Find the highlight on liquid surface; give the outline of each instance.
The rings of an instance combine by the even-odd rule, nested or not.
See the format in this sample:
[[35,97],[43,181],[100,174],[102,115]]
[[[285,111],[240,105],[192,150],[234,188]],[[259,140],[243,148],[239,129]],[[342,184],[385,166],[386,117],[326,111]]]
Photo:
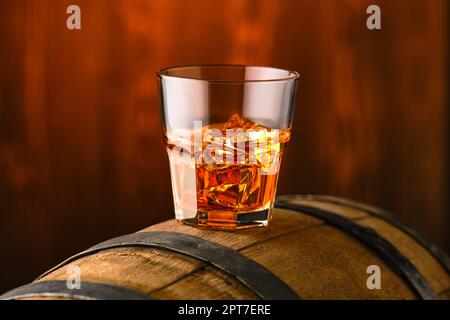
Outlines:
[[267,128],[234,113],[227,122],[199,127],[193,130],[174,130],[165,133],[166,148],[169,156],[170,167],[176,217],[180,221],[187,223],[214,228],[226,228],[231,229],[267,225],[270,211],[273,205],[278,177],[279,168],[284,147],[290,138],[290,129],[279,130]]

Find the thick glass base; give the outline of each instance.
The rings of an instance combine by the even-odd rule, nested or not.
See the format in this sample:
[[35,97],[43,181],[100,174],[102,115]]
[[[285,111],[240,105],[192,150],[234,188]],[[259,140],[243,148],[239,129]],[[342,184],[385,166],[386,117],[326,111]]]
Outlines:
[[221,211],[198,211],[195,218],[187,219],[178,219],[179,222],[189,225],[195,226],[200,228],[234,230],[261,227],[267,226],[270,219],[270,213],[271,209],[268,208],[257,211],[245,212]]

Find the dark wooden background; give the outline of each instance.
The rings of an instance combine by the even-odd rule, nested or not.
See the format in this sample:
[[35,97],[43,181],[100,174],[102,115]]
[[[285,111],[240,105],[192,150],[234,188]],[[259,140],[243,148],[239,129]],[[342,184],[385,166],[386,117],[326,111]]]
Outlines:
[[[449,3],[444,0],[312,0],[294,1],[252,0],[160,0],[2,0],[0,7],[0,291],[23,284],[66,257],[107,238],[131,232],[173,216],[167,157],[163,148],[154,72],[163,66],[202,63],[233,63],[277,66],[297,70],[302,74],[295,118],[294,136],[284,159],[278,194],[297,193],[333,194],[358,199],[393,211],[405,222],[448,251],[450,247],[448,203],[448,19]],[[369,31],[365,26],[367,5],[377,3],[382,9],[382,31]],[[68,31],[65,25],[67,5],[75,3],[82,9],[82,31]]]

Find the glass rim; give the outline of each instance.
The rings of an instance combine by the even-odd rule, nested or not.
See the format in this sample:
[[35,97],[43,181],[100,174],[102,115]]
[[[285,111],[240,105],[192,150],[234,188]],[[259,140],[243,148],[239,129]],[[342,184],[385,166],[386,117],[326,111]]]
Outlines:
[[[161,78],[178,79],[197,81],[205,82],[210,83],[235,83],[237,84],[250,83],[281,82],[286,81],[296,80],[300,78],[300,74],[296,71],[274,67],[255,65],[233,64],[188,64],[186,65],[181,65],[171,66],[163,68],[156,72],[157,77]],[[271,77],[267,79],[243,79],[239,80],[231,79],[205,79],[192,77],[188,76],[174,75],[170,75],[169,71],[186,68],[201,68],[204,67],[240,68],[254,68],[270,70],[275,70],[287,72],[289,76],[281,77]]]

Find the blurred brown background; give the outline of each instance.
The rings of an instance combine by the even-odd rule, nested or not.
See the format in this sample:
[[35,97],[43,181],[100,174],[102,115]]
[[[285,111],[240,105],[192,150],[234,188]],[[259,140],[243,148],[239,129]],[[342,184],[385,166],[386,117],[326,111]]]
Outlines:
[[[23,284],[66,257],[107,238],[131,232],[173,216],[168,162],[163,145],[154,72],[163,66],[202,63],[232,63],[275,66],[298,70],[302,75],[295,118],[294,136],[283,163],[278,194],[297,193],[331,194],[362,200],[395,212],[401,221],[419,230],[428,238],[448,251],[450,247],[448,203],[448,15],[450,4],[445,0],[372,0],[236,1],[182,0],[5,0],[0,2],[0,278],[0,292]],[[66,27],[66,7],[77,3],[82,9],[82,31],[69,31]],[[366,28],[366,7],[377,3],[382,9],[382,31],[371,31]]]

